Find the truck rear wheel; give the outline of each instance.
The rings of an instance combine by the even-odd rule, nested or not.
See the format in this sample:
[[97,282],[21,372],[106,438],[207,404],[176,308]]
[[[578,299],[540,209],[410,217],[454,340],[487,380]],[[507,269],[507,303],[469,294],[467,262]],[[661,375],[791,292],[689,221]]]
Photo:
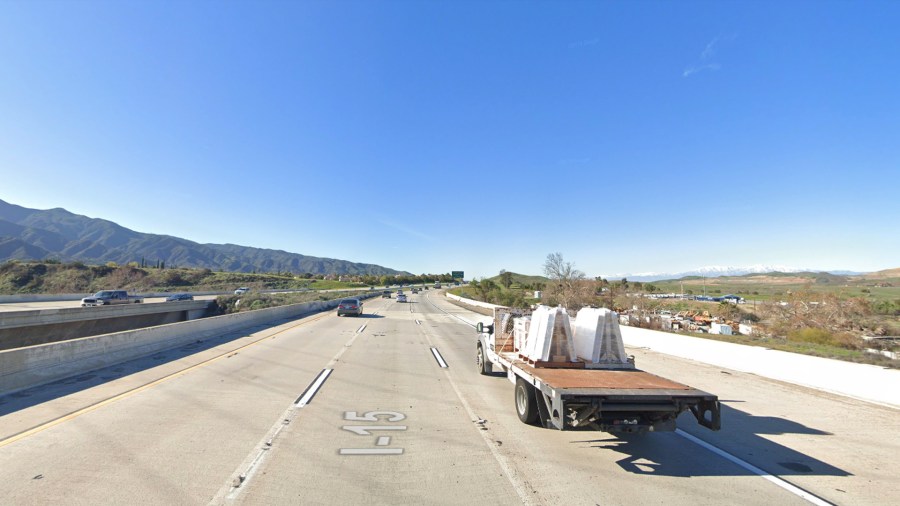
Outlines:
[[479,343],[477,347],[476,360],[480,374],[484,375],[488,375],[492,374],[493,370],[492,363],[488,361],[483,349],[483,346]]
[[534,387],[518,376],[515,388],[515,400],[516,410],[519,418],[522,422],[533,426],[538,420],[537,400]]

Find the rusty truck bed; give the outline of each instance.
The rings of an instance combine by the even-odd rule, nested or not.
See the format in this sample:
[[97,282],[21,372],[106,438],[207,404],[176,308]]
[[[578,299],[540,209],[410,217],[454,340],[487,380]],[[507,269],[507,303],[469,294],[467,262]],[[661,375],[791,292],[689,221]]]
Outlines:
[[551,387],[559,389],[573,389],[594,388],[640,390],[695,390],[691,387],[639,370],[562,369],[556,368],[535,368],[523,362],[517,361],[515,365],[523,369],[526,373],[539,379]]

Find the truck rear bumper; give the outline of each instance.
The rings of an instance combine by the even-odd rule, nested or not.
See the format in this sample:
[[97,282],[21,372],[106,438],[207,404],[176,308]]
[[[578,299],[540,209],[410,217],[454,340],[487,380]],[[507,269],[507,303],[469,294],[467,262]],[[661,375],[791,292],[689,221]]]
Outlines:
[[613,398],[596,396],[564,398],[554,403],[552,398],[542,392],[543,402],[545,410],[544,425],[562,430],[599,430],[607,432],[641,432],[674,431],[676,427],[676,420],[681,413],[689,410],[700,424],[712,430],[719,430],[721,425],[720,406],[716,399],[675,396],[667,398]]
[[717,396],[688,386],[638,370],[539,370],[527,365],[510,362],[507,374],[513,382],[515,376],[520,376],[534,386],[541,423],[546,427],[562,430],[599,430],[609,432],[631,432],[672,431],[676,429],[675,421],[682,412],[690,411],[699,424],[712,430],[719,430],[721,426],[721,411]]

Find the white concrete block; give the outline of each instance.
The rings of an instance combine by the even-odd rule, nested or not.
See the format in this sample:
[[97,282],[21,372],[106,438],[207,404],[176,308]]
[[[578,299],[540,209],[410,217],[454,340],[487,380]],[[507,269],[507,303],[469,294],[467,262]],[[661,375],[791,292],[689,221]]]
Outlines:
[[574,336],[574,344],[577,357],[593,364],[612,364],[629,365],[628,358],[625,352],[618,321],[618,314],[606,308],[583,308],[577,313],[576,318]]

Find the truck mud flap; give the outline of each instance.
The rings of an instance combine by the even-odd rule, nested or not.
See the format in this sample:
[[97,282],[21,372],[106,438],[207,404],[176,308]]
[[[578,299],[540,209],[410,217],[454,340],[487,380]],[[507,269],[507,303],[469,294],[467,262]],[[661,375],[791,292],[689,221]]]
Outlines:
[[719,400],[703,400],[698,403],[690,406],[690,410],[695,417],[699,424],[714,431],[720,430],[721,426],[721,408]]
[[551,418],[550,411],[550,401],[546,395],[539,389],[535,388],[533,392],[534,393],[539,415],[539,419],[543,427],[551,429],[556,428]]

